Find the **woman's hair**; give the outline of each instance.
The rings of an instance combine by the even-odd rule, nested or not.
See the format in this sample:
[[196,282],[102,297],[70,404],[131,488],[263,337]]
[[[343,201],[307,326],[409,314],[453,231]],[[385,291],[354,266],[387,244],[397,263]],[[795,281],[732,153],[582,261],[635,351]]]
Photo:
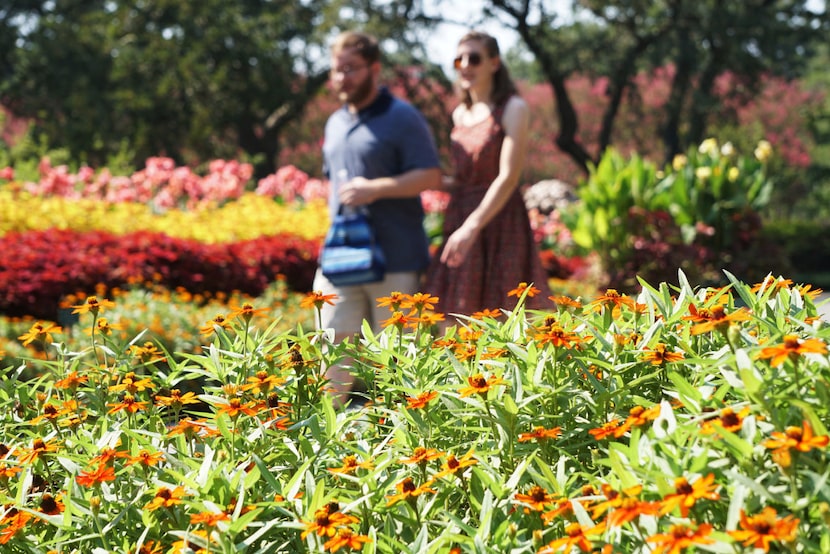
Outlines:
[[[499,67],[493,75],[493,84],[490,99],[494,105],[498,106],[505,102],[510,97],[518,93],[517,89],[502,59]],[[470,41],[478,41],[482,43],[488,57],[501,57],[499,47],[495,38],[485,32],[477,31],[470,31],[459,40],[459,45]],[[459,94],[462,102],[469,108],[472,104],[472,100],[469,91],[459,89]]]
[[369,34],[353,31],[347,31],[339,35],[335,40],[331,48],[332,53],[337,53],[347,49],[354,49],[367,63],[371,64],[380,61],[380,47],[377,39]]

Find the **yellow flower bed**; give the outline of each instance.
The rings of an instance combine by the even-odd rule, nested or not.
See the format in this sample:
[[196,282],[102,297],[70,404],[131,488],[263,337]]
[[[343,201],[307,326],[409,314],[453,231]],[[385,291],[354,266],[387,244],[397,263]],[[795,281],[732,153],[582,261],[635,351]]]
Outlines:
[[151,206],[134,203],[108,204],[99,201],[36,197],[0,189],[0,236],[13,231],[41,230],[52,228],[71,229],[79,231],[99,230],[119,234],[141,231],[163,232],[174,237],[196,240],[203,243],[226,243],[285,233],[290,233],[306,239],[323,238],[329,223],[327,206],[322,200],[303,205],[281,205],[268,198],[252,193],[247,193],[237,200],[218,207],[190,211],[172,210],[162,213],[154,212]]

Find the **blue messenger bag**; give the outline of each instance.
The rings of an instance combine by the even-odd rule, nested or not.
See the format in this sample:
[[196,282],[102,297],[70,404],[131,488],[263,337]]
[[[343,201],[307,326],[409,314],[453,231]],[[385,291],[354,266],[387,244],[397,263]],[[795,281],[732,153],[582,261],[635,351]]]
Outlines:
[[366,208],[357,209],[341,206],[333,221],[325,239],[320,258],[321,273],[335,286],[347,286],[383,281],[386,268],[385,257],[375,238],[374,231]]

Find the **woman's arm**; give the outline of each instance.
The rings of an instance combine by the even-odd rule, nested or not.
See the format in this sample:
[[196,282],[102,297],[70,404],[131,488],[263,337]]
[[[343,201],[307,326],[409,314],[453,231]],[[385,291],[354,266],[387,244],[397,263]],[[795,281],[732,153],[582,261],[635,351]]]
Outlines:
[[496,216],[506,203],[518,185],[526,154],[529,122],[529,107],[520,97],[512,97],[506,105],[502,120],[505,136],[502,146],[499,163],[499,173],[474,211],[469,215],[460,228],[448,238],[441,256],[441,261],[451,267],[459,266],[465,259],[473,243],[482,229]]

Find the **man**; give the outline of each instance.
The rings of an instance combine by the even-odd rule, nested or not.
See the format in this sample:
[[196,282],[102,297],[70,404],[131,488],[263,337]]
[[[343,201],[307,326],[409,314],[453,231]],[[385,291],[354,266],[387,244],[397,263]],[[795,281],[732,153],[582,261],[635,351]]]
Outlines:
[[[323,328],[334,327],[336,342],[359,333],[364,318],[378,331],[383,320],[391,316],[387,308],[378,308],[376,299],[394,292],[417,293],[421,273],[429,263],[428,240],[423,227],[424,214],[419,195],[422,190],[439,188],[441,177],[440,162],[433,138],[423,116],[411,105],[393,96],[386,88],[379,85],[381,69],[380,51],[377,39],[364,33],[346,32],[337,38],[331,49],[331,81],[334,90],[344,105],[331,115],[326,125],[323,152],[325,171],[331,183],[329,210],[333,216],[341,206],[367,206],[378,242],[386,257],[386,273],[384,281],[362,285],[336,287],[317,270],[314,283],[314,290],[339,296],[334,306],[324,305],[321,315]],[[345,368],[335,365],[327,370],[327,377],[340,402],[344,402],[355,378]]]

